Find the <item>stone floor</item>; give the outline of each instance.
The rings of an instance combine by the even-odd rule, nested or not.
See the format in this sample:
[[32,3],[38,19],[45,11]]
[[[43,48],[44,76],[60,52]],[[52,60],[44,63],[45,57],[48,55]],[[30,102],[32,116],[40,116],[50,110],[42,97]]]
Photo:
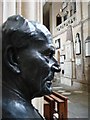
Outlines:
[[54,90],[60,93],[60,94],[64,94],[63,95],[68,97],[68,118],[75,118],[73,119],[78,118],[82,120],[84,119],[84,120],[88,119],[86,120],[90,120],[89,115],[89,103],[88,99],[89,101],[88,96],[88,92],[79,90],[69,89],[71,88],[65,85],[61,85],[58,87],[53,87],[53,91]]

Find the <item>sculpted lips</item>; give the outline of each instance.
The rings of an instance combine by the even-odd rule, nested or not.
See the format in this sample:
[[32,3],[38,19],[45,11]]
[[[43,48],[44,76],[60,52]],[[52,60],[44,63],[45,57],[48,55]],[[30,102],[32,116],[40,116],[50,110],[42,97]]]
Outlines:
[[49,74],[47,78],[46,77],[45,82],[46,86],[50,88],[52,83],[53,77],[54,79],[54,74],[52,73],[50,74]]
[[50,88],[52,84],[52,81],[46,81],[47,88],[48,86]]

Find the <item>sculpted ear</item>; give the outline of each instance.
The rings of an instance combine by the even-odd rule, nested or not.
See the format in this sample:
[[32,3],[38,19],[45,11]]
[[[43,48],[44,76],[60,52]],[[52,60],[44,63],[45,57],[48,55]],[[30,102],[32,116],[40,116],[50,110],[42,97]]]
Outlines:
[[5,52],[4,56],[6,65],[10,68],[10,70],[16,73],[20,73],[20,69],[17,61],[17,57],[14,50],[12,46],[8,46],[5,51]]

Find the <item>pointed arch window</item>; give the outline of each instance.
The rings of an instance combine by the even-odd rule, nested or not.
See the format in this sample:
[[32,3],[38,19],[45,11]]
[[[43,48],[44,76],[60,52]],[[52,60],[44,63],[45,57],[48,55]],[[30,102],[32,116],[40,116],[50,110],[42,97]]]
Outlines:
[[60,14],[58,13],[56,17],[56,26],[60,25],[62,22],[62,18]]

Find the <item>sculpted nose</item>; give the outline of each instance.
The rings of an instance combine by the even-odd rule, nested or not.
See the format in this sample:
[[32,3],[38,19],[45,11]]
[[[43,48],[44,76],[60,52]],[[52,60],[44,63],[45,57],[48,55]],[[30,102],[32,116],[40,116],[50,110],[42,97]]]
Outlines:
[[60,66],[56,59],[54,58],[53,57],[54,63],[51,67],[51,70],[54,72],[60,72],[61,71]]
[[53,64],[51,68],[52,70],[52,71],[56,72],[60,72],[61,70],[59,65],[54,64],[54,66]]

